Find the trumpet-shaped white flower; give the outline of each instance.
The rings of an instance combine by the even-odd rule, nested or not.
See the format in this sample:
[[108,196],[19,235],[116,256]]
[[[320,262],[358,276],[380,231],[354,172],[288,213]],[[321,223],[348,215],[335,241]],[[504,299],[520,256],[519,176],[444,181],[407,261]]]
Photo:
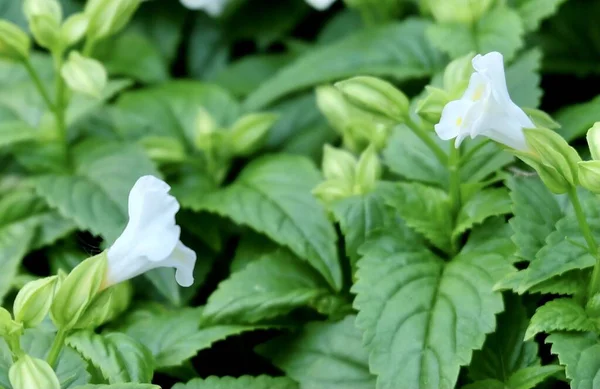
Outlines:
[[[182,4],[186,7],[190,9],[197,10],[203,10],[213,17],[221,15],[226,7],[230,0],[180,0]],[[326,9],[330,7],[336,0],[305,0],[307,4],[316,9],[321,11]]]
[[179,209],[179,204],[173,196],[168,194],[170,186],[163,181],[153,176],[143,176],[137,180],[130,192],[128,201],[129,215],[129,221],[121,235],[108,250],[107,254],[108,262],[108,268],[105,283],[107,287],[129,279],[152,269],[162,267],[172,267],[176,269],[176,281],[182,286],[191,286],[193,282],[193,272],[196,260],[196,253],[180,242],[180,228],[175,221],[175,215]]
[[439,123],[435,125],[435,130],[439,137],[444,140],[456,138],[455,144],[458,148],[462,142],[468,135],[472,138],[481,135],[515,149],[523,151],[529,149],[522,129],[527,128],[535,128],[534,124],[524,111],[511,100],[507,88],[502,54],[496,52],[492,52],[485,55],[478,55],[473,58],[472,64],[475,71],[471,76],[468,86],[462,97],[458,100],[451,101],[445,106]]

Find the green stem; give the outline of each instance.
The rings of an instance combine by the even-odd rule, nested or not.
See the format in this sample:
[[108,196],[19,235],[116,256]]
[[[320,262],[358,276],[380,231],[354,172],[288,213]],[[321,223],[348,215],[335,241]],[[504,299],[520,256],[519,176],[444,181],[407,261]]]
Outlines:
[[470,161],[475,154],[481,149],[491,142],[491,141],[487,139],[483,139],[477,144],[470,149],[469,149],[467,153],[465,153],[462,160],[466,163],[466,162]]
[[31,78],[47,106],[51,111],[54,111],[54,105],[47,90],[36,71],[32,65],[30,59],[24,59],[23,63]]
[[450,152],[448,168],[449,170],[449,192],[453,213],[456,216],[460,210],[462,203],[461,198],[461,194],[460,159],[460,149],[454,146],[454,142],[450,142]]
[[568,194],[571,201],[581,230],[588,246],[589,252],[595,259],[595,263],[588,287],[588,297],[591,297],[600,290],[600,259],[598,255],[598,246],[586,218],[577,193],[576,187],[572,186],[569,191]]
[[448,157],[444,151],[424,129],[409,116],[406,120],[406,124],[430,149],[435,155],[438,160],[444,165],[448,162]]
[[67,331],[59,329],[55,337],[50,350],[46,359],[48,363],[51,367],[55,368],[56,363],[63,346],[64,346],[65,340],[67,335]]
[[64,146],[65,156],[67,152],[67,130],[65,116],[66,107],[65,96],[65,84],[61,74],[61,70],[63,63],[62,55],[57,54],[54,61],[55,73],[55,114],[60,140]]
[[87,38],[85,43],[84,46],[82,54],[86,57],[91,57],[94,50],[96,44],[96,40]]

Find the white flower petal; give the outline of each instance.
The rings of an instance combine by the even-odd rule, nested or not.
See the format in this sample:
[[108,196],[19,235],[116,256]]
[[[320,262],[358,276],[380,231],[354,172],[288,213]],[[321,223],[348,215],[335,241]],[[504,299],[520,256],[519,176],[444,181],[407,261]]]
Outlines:
[[491,84],[493,93],[499,101],[501,103],[505,101],[511,101],[508,91],[505,76],[503,57],[499,52],[492,52],[482,56],[479,54],[473,58],[472,62],[473,66],[477,73],[487,78]]
[[[440,121],[434,128],[439,137],[444,140],[448,140],[460,136],[463,129],[465,117],[474,103],[469,100],[457,100],[447,103],[443,110]],[[468,131],[466,133],[468,136]]]
[[182,4],[186,7],[190,9],[197,10],[203,10],[210,15],[214,17],[220,16],[223,12],[229,0],[180,0]]
[[336,0],[305,0],[310,6],[318,10],[322,11],[330,7],[335,1]]
[[184,287],[188,287],[192,285],[194,281],[194,277],[193,273],[196,260],[196,253],[179,241],[175,249],[167,259],[162,262],[162,266],[173,267],[176,269],[176,280],[178,284]]

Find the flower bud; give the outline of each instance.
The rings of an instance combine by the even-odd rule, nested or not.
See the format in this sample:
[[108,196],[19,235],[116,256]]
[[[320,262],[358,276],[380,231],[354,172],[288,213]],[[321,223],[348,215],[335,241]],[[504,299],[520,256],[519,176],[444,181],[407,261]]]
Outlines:
[[129,21],[141,3],[141,0],[89,0],[86,5],[84,13],[89,17],[89,24],[87,34],[90,40],[95,41],[103,39],[120,31]]
[[55,288],[58,280],[58,276],[54,276],[28,282],[18,293],[13,304],[13,311],[15,316],[15,320],[22,323],[27,328],[35,327],[43,321],[44,317],[48,314],[53,297]]
[[592,161],[582,161],[578,163],[578,173],[579,183],[585,188],[596,194],[600,194],[600,160],[594,160]]
[[340,200],[353,195],[353,189],[352,184],[344,180],[340,179],[335,179],[333,180],[328,180],[321,183],[313,189],[312,194],[319,199],[325,204],[329,204],[338,200]]
[[34,38],[39,45],[50,50],[58,50],[61,46],[61,40],[60,27],[62,20],[62,9],[60,3],[56,0],[25,0],[23,8],[25,14],[28,21],[31,32]]
[[550,191],[556,194],[562,194],[568,192],[572,185],[567,181],[563,175],[558,172],[556,168],[542,162],[540,158],[530,153],[515,151],[512,152],[524,162],[533,168]]
[[448,94],[445,90],[430,86],[425,87],[427,94],[424,99],[420,100],[416,108],[416,112],[423,118],[433,123],[439,123],[443,109],[447,103],[451,100]]
[[372,144],[363,152],[356,166],[356,184],[360,190],[360,194],[365,194],[374,190],[377,180],[380,178],[382,170],[380,161],[375,148]]
[[278,115],[267,113],[256,113],[246,115],[236,121],[228,134],[228,145],[231,149],[233,154],[237,156],[247,156],[251,154],[259,148],[265,139],[268,132],[278,118]]
[[77,323],[87,308],[100,291],[105,278],[107,267],[107,256],[106,251],[100,254],[85,260],[73,269],[61,284],[56,293],[50,309],[51,317],[56,326],[60,329],[66,330],[74,327]]
[[323,86],[316,88],[316,100],[318,108],[326,118],[331,126],[343,135],[345,126],[349,121],[352,111],[349,103],[338,89],[330,86]]
[[5,338],[13,336],[13,335],[22,333],[23,327],[21,323],[15,322],[12,318],[11,314],[4,308],[0,306],[0,336]]
[[409,101],[405,94],[388,82],[374,77],[360,76],[336,83],[335,87],[342,92],[347,99],[352,103],[363,109],[378,115],[382,115],[395,121],[403,122],[408,115]]
[[113,286],[100,292],[96,298],[92,301],[75,325],[74,329],[92,329],[110,321],[125,311],[131,302],[133,291],[129,282],[124,282]]
[[349,152],[341,149],[337,149],[325,144],[324,149],[322,167],[324,176],[328,180],[333,180],[340,179],[352,183],[354,182],[355,172],[357,161],[355,157]]
[[207,110],[202,107],[198,107],[195,120],[194,133],[194,143],[196,147],[200,150],[211,150],[213,147],[213,134],[217,132],[218,128],[216,123],[211,115]]
[[450,62],[445,68],[443,76],[443,89],[449,94],[450,100],[457,98],[463,94],[468,84],[473,71],[472,61],[476,53],[469,53]]
[[99,98],[107,83],[108,76],[104,66],[98,61],[94,59],[84,57],[76,52],[71,52],[68,61],[62,66],[61,75],[71,90],[94,97]]
[[23,60],[29,57],[29,53],[31,46],[31,42],[27,34],[16,25],[10,22],[4,20],[0,20],[0,58],[3,58],[17,60]]
[[89,19],[85,14],[81,13],[77,13],[70,16],[64,23],[61,28],[60,34],[62,43],[67,47],[72,45],[76,43],[81,40],[86,33],[89,23]]
[[9,368],[9,380],[13,389],[61,389],[60,383],[56,374],[49,364],[45,361],[28,355],[23,355]]
[[594,160],[600,160],[600,122],[597,122],[588,130],[586,138],[591,155]]
[[539,128],[546,128],[552,130],[560,129],[561,125],[557,122],[549,115],[545,112],[537,109],[531,108],[522,108],[524,112],[528,115],[535,125]]
[[444,23],[470,23],[480,19],[483,14],[488,10],[493,3],[493,0],[479,0],[475,1],[469,0],[424,0],[428,2],[429,9],[436,21]]

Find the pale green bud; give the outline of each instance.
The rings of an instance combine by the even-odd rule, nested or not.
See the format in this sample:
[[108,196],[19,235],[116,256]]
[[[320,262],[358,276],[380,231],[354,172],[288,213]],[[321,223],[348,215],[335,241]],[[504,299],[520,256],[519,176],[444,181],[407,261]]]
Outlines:
[[417,104],[416,111],[419,115],[431,123],[435,123],[439,122],[443,108],[450,100],[448,93],[444,90],[430,86],[426,86],[427,95]]
[[591,155],[594,160],[600,160],[600,122],[596,122],[588,131],[586,136],[588,145]]
[[557,171],[557,169],[542,162],[538,157],[533,154],[513,150],[513,154],[520,158],[524,162],[535,169],[541,179],[551,192],[558,194],[562,194],[568,192],[572,185],[566,180],[564,176]]
[[23,323],[26,328],[31,328],[36,326],[41,323],[46,315],[48,314],[53,297],[55,288],[58,280],[58,276],[54,276],[28,282],[18,293],[13,304],[13,310],[16,321]]
[[324,176],[327,180],[331,180],[340,179],[350,183],[354,182],[355,173],[357,162],[356,158],[348,151],[334,148],[328,145],[325,145],[323,155],[322,168]]
[[50,309],[51,317],[56,326],[60,329],[67,330],[75,327],[81,317],[102,288],[107,268],[107,257],[105,252],[87,259],[74,268],[62,282],[56,293]]
[[147,136],[142,138],[139,142],[144,148],[149,157],[153,160],[159,163],[166,163],[183,162],[186,157],[186,152],[184,146],[178,139],[167,136]]
[[269,131],[277,120],[278,116],[270,113],[255,113],[246,115],[235,122],[228,134],[228,145],[234,155],[239,156],[248,156],[257,150],[263,143]]
[[469,53],[450,62],[445,68],[443,76],[443,87],[446,92],[448,92],[452,100],[459,97],[463,94],[474,71],[472,64],[472,60],[476,53]]
[[332,180],[328,180],[321,183],[313,189],[312,194],[319,199],[324,203],[327,204],[343,199],[347,197],[352,196],[353,190],[352,183],[342,179],[336,179]]
[[61,38],[60,27],[62,20],[62,9],[60,3],[56,0],[25,0],[23,8],[25,14],[32,34],[37,43],[41,46],[51,50],[59,50],[61,47]]
[[113,319],[125,311],[131,302],[133,291],[129,282],[121,282],[99,293],[89,305],[73,329],[93,329]]
[[5,338],[10,337],[14,335],[21,334],[23,330],[22,324],[14,321],[10,313],[4,308],[0,306],[0,336]]
[[456,22],[463,23],[470,23],[480,19],[493,3],[493,0],[423,0],[428,2],[428,8],[433,15],[436,21],[444,23],[452,23]]
[[582,161],[578,163],[578,173],[579,183],[585,188],[596,194],[600,194],[600,160],[594,160],[592,161]]
[[200,150],[209,150],[213,148],[213,143],[212,145],[213,138],[212,134],[214,134],[218,129],[217,125],[211,115],[207,110],[202,107],[198,107],[195,120],[194,131],[194,143],[196,147]]
[[316,89],[316,99],[317,105],[332,127],[342,133],[352,114],[352,109],[349,103],[338,89],[330,86],[322,86],[317,88]]
[[64,23],[61,28],[61,39],[62,43],[66,46],[70,46],[76,43],[82,39],[86,33],[89,23],[89,19],[85,14],[81,13],[77,13],[70,16]]
[[31,41],[27,34],[16,25],[10,22],[4,20],[0,20],[0,58],[3,58],[17,60],[23,60],[29,57],[29,54],[31,46]]
[[94,97],[99,98],[107,84],[108,76],[104,66],[97,60],[85,57],[76,52],[71,52],[67,61],[63,66],[61,70],[61,74],[66,83],[71,90]]
[[94,41],[103,39],[120,31],[129,21],[141,3],[141,0],[89,0],[86,5],[84,13],[89,17],[88,38]]
[[379,78],[364,76],[359,76],[335,84],[336,88],[341,91],[348,100],[360,108],[378,115],[383,115],[392,120],[404,122],[408,114],[409,101],[405,94],[399,90],[392,84]]
[[576,150],[570,146],[561,136],[554,131],[542,128],[526,129],[524,130],[527,143],[537,156],[535,157],[544,164],[553,168],[561,175],[570,186],[576,186],[578,183],[578,163],[581,159]]
[[521,109],[527,114],[537,127],[551,129],[549,130],[554,130],[558,129],[562,126],[553,119],[550,115],[543,111],[537,109],[531,108],[525,108],[527,107]]
[[380,177],[382,172],[381,164],[375,147],[371,145],[362,153],[357,165],[356,166],[356,184],[360,190],[360,194],[365,194],[371,192],[375,187],[377,181]]
[[56,374],[50,365],[46,361],[26,355],[22,355],[9,369],[9,379],[13,389],[61,389],[60,383]]

